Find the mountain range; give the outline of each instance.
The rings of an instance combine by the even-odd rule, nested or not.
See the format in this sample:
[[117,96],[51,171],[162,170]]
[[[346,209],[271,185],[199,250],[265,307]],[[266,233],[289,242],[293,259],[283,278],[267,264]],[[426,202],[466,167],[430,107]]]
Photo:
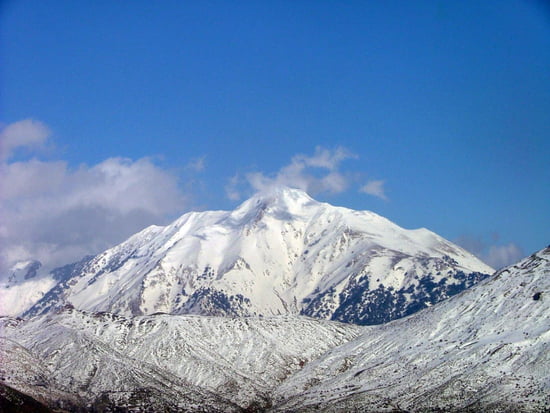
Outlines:
[[299,189],[279,188],[253,196],[233,211],[191,212],[165,227],[151,226],[107,251],[44,274],[38,261],[21,262],[13,267],[0,288],[0,412],[40,411],[105,412],[113,411],[293,412],[442,412],[550,412],[550,246],[496,273],[468,252],[426,229],[407,230],[372,212],[356,211],[315,201]]

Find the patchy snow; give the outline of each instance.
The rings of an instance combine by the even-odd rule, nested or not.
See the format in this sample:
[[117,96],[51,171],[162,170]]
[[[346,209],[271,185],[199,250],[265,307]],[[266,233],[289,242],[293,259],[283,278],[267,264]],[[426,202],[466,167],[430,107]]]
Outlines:
[[502,270],[490,279],[480,283],[459,295],[409,317],[380,326],[368,327],[360,337],[327,353],[284,382],[277,390],[274,397],[280,411],[312,410],[335,411],[390,411],[398,409],[409,411],[488,411],[547,411],[550,405],[550,252],[548,248],[515,265]]
[[[41,366],[40,375],[50,379],[49,385],[60,391],[72,393],[85,400],[95,401],[104,393],[117,389],[135,390],[144,384],[158,390],[174,385],[175,392],[206,394],[214,394],[216,399],[228,401],[244,408],[253,403],[268,405],[270,391],[287,377],[327,350],[355,337],[360,333],[361,327],[302,318],[280,317],[260,319],[256,318],[218,318],[214,317],[161,315],[127,318],[106,313],[88,313],[72,309],[65,309],[58,313],[15,322],[5,318],[2,334],[21,349],[22,356],[13,357],[13,351],[4,350],[3,365],[0,369],[5,382],[15,388],[28,389],[28,384],[38,373],[24,365],[33,364],[26,361],[29,357],[36,359],[35,366]],[[184,392],[181,388],[183,383],[189,388]]]

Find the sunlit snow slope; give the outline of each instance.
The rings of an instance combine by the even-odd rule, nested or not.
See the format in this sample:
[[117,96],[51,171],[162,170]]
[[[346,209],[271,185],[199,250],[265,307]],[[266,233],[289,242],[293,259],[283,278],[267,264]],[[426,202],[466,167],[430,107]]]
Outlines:
[[52,288],[57,284],[52,274],[42,275],[38,274],[41,264],[39,261],[28,260],[17,263],[8,270],[8,276],[0,279],[0,315],[17,315],[22,313],[30,308],[48,292]]
[[111,312],[124,315],[137,315],[158,313],[222,315],[226,316],[296,314],[363,324],[377,324],[409,314],[459,292],[492,273],[492,269],[467,252],[426,229],[405,230],[373,212],[351,210],[315,201],[302,191],[286,188],[278,188],[269,192],[256,195],[232,211],[190,212],[167,227],[150,227],[88,262],[76,276],[60,284],[25,315],[39,314],[53,307],[69,303],[82,310]]
[[380,326],[367,327],[360,337],[326,354],[283,383],[274,396],[279,411],[359,411],[363,412],[402,411],[542,412],[550,411],[550,246],[513,266],[503,269],[490,279],[479,284],[457,296],[411,316]]

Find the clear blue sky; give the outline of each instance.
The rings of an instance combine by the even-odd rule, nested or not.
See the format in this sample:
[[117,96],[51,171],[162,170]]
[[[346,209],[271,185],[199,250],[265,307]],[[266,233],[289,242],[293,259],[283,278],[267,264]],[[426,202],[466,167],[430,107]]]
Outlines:
[[[548,245],[550,239],[550,8],[541,1],[115,1],[36,1],[14,0],[0,3],[1,67],[0,120],[5,127],[31,119],[48,130],[40,145],[11,144],[10,155],[4,155],[3,168],[12,167],[9,177],[13,183],[33,167],[32,158],[43,162],[45,181],[53,164],[65,163],[54,192],[50,178],[42,185],[24,180],[25,196],[6,190],[3,202],[8,215],[19,213],[25,200],[41,206],[44,217],[73,214],[73,225],[86,216],[81,207],[99,207],[65,192],[87,184],[107,160],[123,156],[128,168],[141,159],[161,178],[177,180],[177,189],[168,182],[170,205],[161,210],[126,208],[135,215],[120,231],[119,238],[151,223],[164,222],[191,209],[229,209],[261,185],[254,181],[291,183],[308,175],[304,185],[318,199],[350,208],[372,210],[407,228],[426,227],[498,264]],[[81,206],[48,213],[47,192]],[[118,241],[117,235],[111,235],[72,254]],[[30,227],[24,231],[29,243],[38,227]],[[31,219],[17,214],[19,225],[24,227]],[[330,175],[338,181],[330,186],[324,178]],[[48,240],[58,247],[68,241]],[[155,201],[163,203],[163,195],[154,194]],[[111,223],[123,218],[112,214]]]

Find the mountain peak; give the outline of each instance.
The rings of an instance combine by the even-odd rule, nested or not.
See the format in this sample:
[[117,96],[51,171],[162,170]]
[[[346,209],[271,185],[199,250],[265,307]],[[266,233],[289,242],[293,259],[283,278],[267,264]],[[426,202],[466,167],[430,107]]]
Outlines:
[[38,271],[42,265],[39,261],[35,260],[24,260],[16,263],[10,268],[9,272],[11,273],[8,279],[8,282],[15,282],[30,279],[36,277]]
[[276,185],[263,189],[250,198],[259,202],[271,203],[275,202],[294,203],[316,202],[303,190],[282,185]]
[[277,186],[271,186],[258,192],[239,206],[232,214],[232,218],[257,218],[260,214],[262,217],[265,213],[282,219],[291,219],[292,217],[301,215],[304,211],[304,207],[318,203],[302,190],[285,186],[279,185]]

